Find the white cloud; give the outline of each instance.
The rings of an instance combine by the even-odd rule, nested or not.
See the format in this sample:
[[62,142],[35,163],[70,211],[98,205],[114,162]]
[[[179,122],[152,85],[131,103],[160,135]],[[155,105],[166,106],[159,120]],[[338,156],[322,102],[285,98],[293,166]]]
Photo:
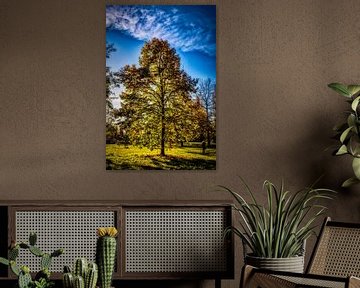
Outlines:
[[135,38],[141,40],[146,41],[155,37],[167,40],[172,46],[185,52],[192,51],[200,51],[212,56],[216,53],[215,36],[209,37],[215,33],[214,28],[209,26],[207,22],[200,17],[200,15],[181,13],[181,10],[172,7],[171,11],[162,9],[158,6],[108,6],[106,13],[106,26],[112,29],[123,31]]

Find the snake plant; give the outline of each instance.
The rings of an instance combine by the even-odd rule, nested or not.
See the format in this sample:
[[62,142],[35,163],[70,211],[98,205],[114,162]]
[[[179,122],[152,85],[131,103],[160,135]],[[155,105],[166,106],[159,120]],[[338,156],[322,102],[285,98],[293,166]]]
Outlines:
[[236,203],[232,206],[240,215],[239,227],[232,226],[225,229],[225,234],[232,232],[241,238],[244,244],[248,246],[252,253],[252,256],[258,257],[275,258],[286,258],[301,255],[304,243],[314,232],[316,226],[316,219],[323,214],[326,209],[324,205],[319,205],[318,200],[331,199],[334,191],[327,189],[323,189],[305,188],[294,193],[285,190],[282,182],[280,189],[268,180],[264,181],[264,186],[267,196],[267,201],[266,205],[261,205],[255,198],[254,194],[244,180],[242,180],[246,191],[252,201],[246,201],[245,198],[238,193],[224,186],[219,186],[231,194],[234,198]]

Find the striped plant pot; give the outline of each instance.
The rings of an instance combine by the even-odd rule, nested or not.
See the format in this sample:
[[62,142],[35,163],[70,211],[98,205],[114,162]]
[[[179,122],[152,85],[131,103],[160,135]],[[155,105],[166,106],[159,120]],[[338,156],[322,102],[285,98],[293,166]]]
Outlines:
[[277,271],[295,272],[299,273],[303,273],[304,271],[304,256],[298,256],[286,258],[271,258],[255,257],[250,255],[246,255],[245,259],[245,263],[252,266],[259,268],[272,270]]

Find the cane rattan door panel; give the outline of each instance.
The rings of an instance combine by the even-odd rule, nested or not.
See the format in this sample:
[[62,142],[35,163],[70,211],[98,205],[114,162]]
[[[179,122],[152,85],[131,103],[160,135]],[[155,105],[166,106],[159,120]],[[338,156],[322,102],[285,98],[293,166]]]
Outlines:
[[[50,253],[59,248],[63,248],[65,253],[59,257],[53,259],[50,269],[53,272],[62,272],[64,265],[72,266],[75,258],[84,257],[91,261],[95,261],[96,235],[96,227],[116,226],[115,219],[115,211],[81,211],[77,210],[67,211],[40,211],[20,210],[15,212],[15,221],[16,225],[15,232],[15,238],[17,242],[23,241],[27,243],[30,232],[36,231],[37,235],[37,246],[45,252]],[[28,265],[31,271],[40,271],[40,259],[28,252],[21,249],[17,260],[19,264]]]
[[124,209],[124,256],[123,263],[125,275],[130,276],[158,275],[185,274],[224,274],[228,271],[229,259],[229,251],[223,236],[224,229],[229,225],[227,211],[223,209],[194,209],[190,208],[184,209],[180,209],[175,207],[170,209],[166,208],[148,209],[144,208],[140,209],[132,208],[128,209]]

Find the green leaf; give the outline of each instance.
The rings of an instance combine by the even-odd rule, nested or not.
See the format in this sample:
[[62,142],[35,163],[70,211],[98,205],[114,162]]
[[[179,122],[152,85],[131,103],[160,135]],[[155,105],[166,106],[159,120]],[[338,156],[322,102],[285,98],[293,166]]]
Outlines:
[[336,155],[343,155],[348,153],[348,149],[347,149],[346,145],[342,145],[338,150],[336,153]]
[[350,138],[348,145],[349,148],[348,149],[354,157],[360,157],[360,140],[358,136],[356,135],[352,135]]
[[352,113],[350,113],[347,119],[347,123],[349,127],[351,126],[355,126],[356,124],[356,116]]
[[347,89],[351,96],[353,96],[360,92],[360,85],[352,84],[354,85],[349,85],[348,84]]
[[340,83],[330,83],[332,84],[328,84],[328,87],[332,89],[338,93],[339,94],[346,97],[350,98],[351,96],[350,92],[348,91],[347,86]]
[[353,170],[355,175],[357,178],[358,179],[360,180],[360,158],[356,158],[356,156],[353,160],[352,165]]
[[355,177],[353,177],[348,179],[342,183],[342,187],[347,188],[353,185],[358,184],[360,183],[360,180]]
[[346,138],[351,130],[352,130],[353,127],[351,127],[353,126],[349,127],[341,134],[340,139],[340,140],[343,144],[344,142],[346,139]]
[[355,111],[356,111],[357,108],[360,100],[360,96],[356,97],[353,101],[351,105],[352,110]]
[[0,257],[0,263],[5,265],[9,265],[9,260],[2,257]]

